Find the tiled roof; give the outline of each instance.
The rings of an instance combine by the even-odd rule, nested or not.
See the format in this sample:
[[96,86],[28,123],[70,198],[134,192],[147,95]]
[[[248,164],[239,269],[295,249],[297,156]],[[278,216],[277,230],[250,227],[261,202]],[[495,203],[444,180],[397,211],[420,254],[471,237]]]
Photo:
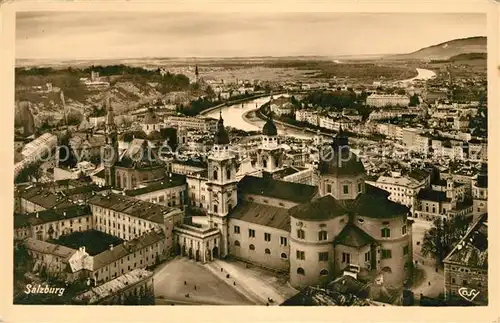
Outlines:
[[335,292],[342,293],[349,293],[356,294],[362,290],[365,285],[364,283],[363,283],[351,276],[346,275],[336,278],[335,280],[328,284],[328,288],[331,290]]
[[326,289],[308,286],[292,297],[283,302],[280,306],[391,306],[393,305],[373,301],[369,299],[360,298],[350,293],[339,293]]
[[208,165],[206,162],[202,161],[197,161],[190,159],[186,159],[188,160],[177,160],[172,163],[172,164],[176,164],[194,167],[197,167],[201,169],[205,169],[209,166]]
[[293,167],[286,167],[273,173],[273,176],[278,176],[279,178],[283,178],[285,177],[296,173],[300,171],[299,170]]
[[294,207],[289,210],[289,215],[295,218],[314,221],[315,220],[325,220],[337,217],[342,216],[348,213],[348,212],[342,203],[338,201],[331,195],[326,196],[313,200],[305,204],[301,204]]
[[186,184],[186,177],[181,175],[171,174],[171,177],[164,178],[160,181],[157,181],[152,183],[148,183],[146,187],[139,188],[131,190],[127,190],[126,193],[127,196],[136,196],[168,188],[181,186]]
[[335,240],[335,244],[341,244],[341,245],[354,247],[356,248],[364,246],[375,242],[374,238],[358,227],[353,224],[348,223],[338,235]]
[[149,278],[153,275],[153,272],[142,269],[135,269],[114,279],[101,285],[95,287],[85,292],[80,294],[75,297],[75,301],[83,301],[89,304],[95,304],[112,295],[116,294],[132,285]]
[[[27,200],[46,209],[56,208],[58,209],[62,209],[70,207],[74,205],[71,201],[71,197],[78,194],[87,193],[86,195],[91,196],[94,192],[103,190],[106,188],[102,188],[96,185],[89,185],[86,183],[76,181],[61,183],[63,181],[59,181],[55,183],[50,183],[53,185],[36,185],[22,189],[19,193],[22,198]],[[58,189],[68,185],[67,189],[60,190]]]
[[27,238],[23,241],[27,249],[47,254],[50,254],[66,259],[70,258],[77,250],[73,249],[60,245],[54,244],[40,240],[38,240],[31,238]]
[[143,139],[133,139],[126,151],[120,156],[120,160],[116,164],[116,166],[127,168],[146,168],[161,167],[163,164],[162,159],[158,155],[157,150],[150,146],[147,140]]
[[371,218],[391,218],[405,215],[410,211],[407,207],[395,202],[388,200],[389,193],[383,190],[365,183],[365,193],[359,195],[352,203],[346,202],[348,208],[352,212],[361,216],[365,216]]
[[236,219],[251,223],[257,224],[287,231],[290,231],[290,217],[286,209],[272,206],[249,202],[241,202],[238,206],[231,211],[229,215],[230,219]]
[[300,203],[304,203],[309,201],[316,195],[318,190],[316,186],[312,186],[304,184],[289,182],[251,176],[245,176],[238,184],[238,189],[244,194],[251,194],[273,198]]
[[412,171],[408,173],[408,176],[418,181],[422,181],[429,177],[430,175],[427,171],[420,169],[413,169]]
[[167,214],[174,210],[175,208],[168,207],[144,201],[135,198],[117,194],[111,193],[104,195],[96,195],[89,199],[88,204],[94,205],[109,209],[143,219],[156,222],[157,223],[163,223],[163,215]]
[[417,196],[419,200],[424,200],[436,202],[441,202],[450,201],[450,199],[446,197],[446,192],[431,190],[433,189],[423,189],[421,190],[420,190]]
[[467,266],[484,269],[488,269],[488,235],[487,214],[483,214],[479,218],[469,229],[465,235],[444,260],[445,263],[462,265]]
[[58,221],[64,219],[69,219],[77,217],[91,214],[89,206],[86,206],[75,205],[62,210],[56,209],[51,209],[38,212],[29,213],[25,214],[18,214],[14,215],[14,228],[19,228],[46,223]]
[[93,271],[97,270],[126,256],[132,253],[142,249],[159,241],[165,238],[163,232],[159,232],[152,230],[137,238],[123,243],[119,245],[98,254],[93,257]]

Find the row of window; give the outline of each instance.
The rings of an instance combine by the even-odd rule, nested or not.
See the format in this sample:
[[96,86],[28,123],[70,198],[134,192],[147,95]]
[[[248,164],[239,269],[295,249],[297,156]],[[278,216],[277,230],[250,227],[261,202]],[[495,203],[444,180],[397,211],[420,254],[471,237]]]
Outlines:
[[[343,194],[349,194],[349,185],[343,185]],[[328,193],[332,193],[332,185],[330,184],[326,184],[326,192]],[[357,191],[358,193],[362,192],[362,183],[358,183],[357,187]]]
[[[398,187],[394,187],[382,185],[379,187],[386,190],[395,191],[400,191],[405,192],[405,188]],[[414,193],[412,192],[414,191],[410,189],[406,189],[406,192],[410,194]]]
[[[299,267],[298,269],[297,267],[297,274],[300,275],[304,276],[305,274],[305,270],[303,268]],[[324,269],[320,271],[320,276],[328,276],[329,273],[327,269]]]
[[[127,220],[128,218],[128,222],[132,222],[133,224],[137,224],[146,228],[149,221],[138,219],[132,216],[125,216],[124,214],[123,219],[123,220]],[[106,224],[106,218],[98,216],[96,216],[96,220],[100,222],[98,223],[102,223],[102,220],[104,220],[104,224]],[[121,218],[119,214],[118,213],[117,219],[120,220]],[[109,217],[108,219],[108,226],[110,222],[110,221]],[[109,214],[104,214],[105,216],[107,215],[109,216]],[[113,217],[115,217],[114,215],[113,213]],[[151,223],[150,226],[151,228]]]
[[[110,209],[99,208],[101,207],[95,207],[94,209],[97,214],[101,213],[105,216],[111,216],[120,220],[121,218],[120,214],[109,210]],[[123,220],[127,220],[128,218],[128,222],[138,223],[140,225],[144,224],[145,227],[147,221],[144,220],[144,222],[139,219],[138,219],[133,216],[123,215]],[[96,217],[99,218],[99,216]]]
[[[61,227],[65,226],[65,220],[58,222],[55,223],[55,227],[58,228],[59,226],[59,222],[61,225]],[[37,230],[43,230],[43,225],[39,225],[41,226],[35,226],[34,229]],[[73,224],[73,220],[71,218],[69,221],[69,224],[72,228]],[[78,223],[82,224],[82,218],[78,218]],[[86,222],[88,222],[90,221],[90,217],[86,217]]]
[[[468,280],[462,280],[462,284],[460,285],[461,287],[468,286],[469,284]],[[456,284],[456,279],[454,278],[452,278],[451,281],[452,284]],[[482,283],[480,281],[478,284],[477,282],[477,287],[482,287]]]
[[[271,234],[269,233],[264,233],[264,241],[269,242],[271,242]],[[255,230],[253,229],[248,229],[248,236],[251,238],[255,238]],[[287,246],[287,238],[285,237],[280,237],[280,244],[283,246]],[[240,228],[239,226],[235,225],[234,228],[234,234],[239,234],[241,233]]]
[[[241,245],[239,241],[237,239],[234,243],[234,244],[236,247],[240,247]],[[264,250],[265,254],[271,255],[271,252],[269,248],[267,248]],[[281,253],[281,258],[283,259],[287,259],[288,257],[286,253]],[[255,249],[255,245],[251,244],[250,243],[249,248],[250,250],[254,251]]]
[[[226,170],[226,179],[231,179],[231,170],[232,169],[228,168]],[[219,171],[215,170],[213,172],[213,180],[218,180],[218,172]]]

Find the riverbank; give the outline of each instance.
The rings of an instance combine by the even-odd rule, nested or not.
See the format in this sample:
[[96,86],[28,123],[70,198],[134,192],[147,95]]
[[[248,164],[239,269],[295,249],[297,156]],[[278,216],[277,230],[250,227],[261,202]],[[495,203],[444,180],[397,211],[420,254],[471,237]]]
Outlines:
[[[318,131],[310,128],[305,128],[290,124],[273,118],[273,122],[279,127],[286,128],[284,129],[290,128],[303,133],[306,138],[311,139],[314,135],[318,134]],[[255,117],[259,119],[262,123],[266,121],[267,117],[261,112],[259,108],[254,110],[245,112],[242,116],[243,120],[248,123],[256,125],[256,123],[254,120],[250,119],[249,114],[251,113],[255,113]],[[376,141],[365,138],[354,137],[350,137],[350,139],[353,143],[362,142],[366,144],[374,144],[378,142]],[[332,133],[328,132],[320,131],[319,134],[326,137],[332,137],[336,134],[333,131]],[[309,134],[309,136],[306,135]]]
[[[200,116],[205,116],[213,112],[213,111],[224,107],[228,107],[243,103],[247,103],[247,102],[255,100],[268,96],[270,96],[270,93],[262,93],[256,95],[231,101],[226,102],[209,108],[199,113]],[[286,92],[280,92],[275,94],[276,95],[281,95],[285,93]]]

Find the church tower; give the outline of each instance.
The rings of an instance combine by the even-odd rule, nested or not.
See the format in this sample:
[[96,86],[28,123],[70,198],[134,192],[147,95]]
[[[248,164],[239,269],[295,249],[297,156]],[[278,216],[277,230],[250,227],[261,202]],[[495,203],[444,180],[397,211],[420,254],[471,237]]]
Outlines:
[[105,170],[105,181],[107,186],[116,187],[116,182],[115,165],[118,159],[118,149],[117,130],[116,125],[114,121],[114,114],[108,96],[107,105],[107,113],[105,125],[106,139],[106,145],[104,151],[103,158]]
[[478,218],[481,214],[489,212],[487,206],[488,204],[487,200],[488,196],[488,179],[487,164],[482,162],[481,168],[478,174],[476,180],[472,184],[473,209],[474,220]]
[[258,150],[258,162],[259,168],[268,173],[272,173],[281,168],[282,164],[283,154],[283,150],[279,145],[277,128],[272,119],[273,118],[268,118],[262,130],[262,141],[260,146]]
[[232,208],[236,206],[237,202],[237,196],[236,161],[235,157],[229,150],[230,139],[224,125],[221,113],[214,139],[214,145],[208,157],[208,175],[207,188],[209,200],[208,220],[210,227],[219,229],[221,233],[221,237],[219,247],[219,256],[224,257],[228,254],[228,234],[227,216]]
[[347,135],[343,130],[341,126],[339,132],[333,139],[332,144],[323,146],[320,150],[319,155],[319,162],[317,174],[320,196],[331,195],[338,200],[354,200],[358,195],[365,192],[365,169],[360,159],[350,149]]

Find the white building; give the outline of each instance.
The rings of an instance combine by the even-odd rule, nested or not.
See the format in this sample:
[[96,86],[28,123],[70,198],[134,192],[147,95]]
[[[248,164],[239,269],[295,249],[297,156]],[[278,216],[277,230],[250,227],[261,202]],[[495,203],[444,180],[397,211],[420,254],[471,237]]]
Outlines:
[[406,107],[409,105],[410,101],[409,97],[405,95],[387,94],[372,94],[366,98],[366,105],[371,106],[377,107],[394,106]]

